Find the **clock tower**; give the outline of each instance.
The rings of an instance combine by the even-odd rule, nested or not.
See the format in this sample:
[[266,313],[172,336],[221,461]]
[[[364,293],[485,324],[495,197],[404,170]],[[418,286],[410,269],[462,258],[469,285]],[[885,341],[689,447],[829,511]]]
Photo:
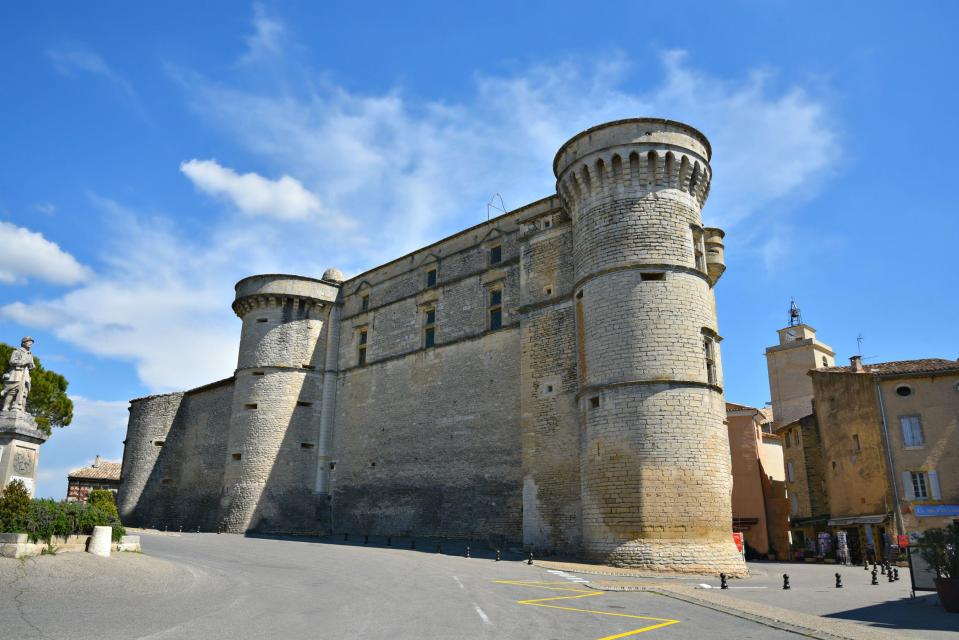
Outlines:
[[765,349],[772,406],[774,417],[774,429],[812,413],[813,388],[811,379],[807,374],[809,370],[834,366],[834,353],[829,346],[817,340],[815,328],[800,322],[778,330],[779,343]]

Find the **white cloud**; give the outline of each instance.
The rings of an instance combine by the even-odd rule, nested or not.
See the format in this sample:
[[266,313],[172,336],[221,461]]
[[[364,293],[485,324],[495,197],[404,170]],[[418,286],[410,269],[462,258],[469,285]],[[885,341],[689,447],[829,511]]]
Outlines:
[[278,54],[282,51],[282,40],[285,30],[283,23],[278,19],[269,15],[263,5],[259,3],[253,4],[254,14],[252,22],[254,30],[253,34],[244,38],[248,49],[240,59],[241,64],[254,62]]
[[125,400],[113,401],[88,399],[82,396],[74,395],[70,396],[74,406],[74,423],[95,425],[97,429],[113,431],[122,431],[127,428],[129,402]]
[[[227,199],[236,207],[209,218],[171,220],[130,210],[102,197],[94,201],[115,218],[97,277],[61,298],[6,304],[0,315],[51,329],[57,337],[93,354],[132,361],[142,382],[153,392],[188,388],[230,375],[235,365],[240,323],[230,311],[233,282],[252,273],[283,272],[317,275],[330,265],[355,273],[486,219],[486,203],[493,192],[502,192],[507,207],[514,208],[555,192],[550,160],[560,145],[579,130],[610,119],[648,115],[684,120],[704,131],[713,142],[715,179],[706,213],[709,223],[747,227],[755,245],[771,237],[784,208],[816,187],[842,154],[825,105],[798,86],[775,91],[767,75],[751,74],[740,80],[714,77],[694,69],[680,53],[667,53],[662,60],[662,79],[652,84],[633,79],[652,77],[650,69],[633,70],[624,59],[606,55],[598,66],[567,63],[543,65],[502,76],[477,76],[474,96],[457,104],[418,99],[395,91],[365,96],[319,80],[305,95],[264,89],[261,93],[216,83],[181,72],[178,77],[193,108],[280,179],[272,180],[255,173],[241,174],[212,160],[191,160],[180,167],[201,191]],[[355,218],[355,229],[338,223]]]
[[55,204],[48,202],[40,202],[33,205],[34,209],[39,212],[48,215],[52,215],[58,210]]
[[80,263],[71,255],[60,248],[57,244],[46,239],[42,234],[0,220],[0,282],[5,284],[24,283],[31,279],[37,279],[55,284],[72,285],[88,279],[91,275],[90,269]]
[[204,160],[192,159],[181,164],[180,169],[198,189],[208,194],[222,197],[230,201],[243,213],[292,220],[304,218],[321,213],[322,207],[318,197],[303,187],[302,183],[286,174],[275,180],[271,180],[252,172],[240,175],[233,170],[222,166],[215,160]]
[[47,55],[57,71],[64,75],[72,76],[79,72],[97,75],[110,81],[129,95],[134,95],[133,89],[123,76],[110,67],[100,55],[87,49],[79,47],[55,48],[47,50]]

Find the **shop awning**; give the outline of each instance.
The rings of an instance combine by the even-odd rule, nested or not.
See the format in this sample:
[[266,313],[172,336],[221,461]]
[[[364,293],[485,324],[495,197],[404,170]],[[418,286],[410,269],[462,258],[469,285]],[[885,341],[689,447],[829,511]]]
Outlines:
[[852,525],[867,525],[882,524],[888,517],[887,513],[886,514],[873,515],[857,516],[837,518],[831,518],[828,522],[828,526],[840,527]]

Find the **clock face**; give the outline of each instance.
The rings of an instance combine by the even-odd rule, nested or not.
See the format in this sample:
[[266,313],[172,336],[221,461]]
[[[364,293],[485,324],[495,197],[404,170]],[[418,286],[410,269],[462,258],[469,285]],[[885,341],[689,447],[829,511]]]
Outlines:
[[786,336],[790,339],[795,339],[797,336],[797,332],[794,330],[790,330],[786,332]]

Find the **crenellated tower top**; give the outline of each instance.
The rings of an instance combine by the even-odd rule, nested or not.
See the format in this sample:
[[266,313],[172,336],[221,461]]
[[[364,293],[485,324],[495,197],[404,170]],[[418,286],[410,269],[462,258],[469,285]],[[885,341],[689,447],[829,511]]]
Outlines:
[[557,190],[574,211],[595,201],[625,190],[638,195],[668,189],[677,190],[686,194],[694,201],[697,209],[701,209],[708,197],[711,175],[710,165],[711,147],[706,137],[693,127],[676,121],[653,118],[635,118],[610,122],[583,131],[566,142],[556,154],[553,167],[557,180]]

